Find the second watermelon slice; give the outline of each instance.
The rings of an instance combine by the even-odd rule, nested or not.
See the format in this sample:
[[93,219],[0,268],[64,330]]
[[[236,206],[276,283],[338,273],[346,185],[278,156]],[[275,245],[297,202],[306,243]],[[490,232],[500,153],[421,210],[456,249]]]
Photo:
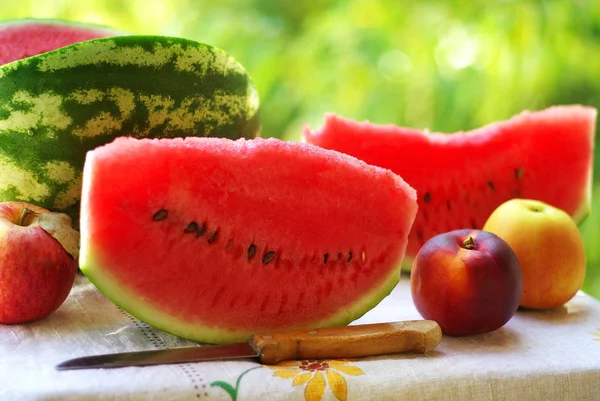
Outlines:
[[594,141],[597,112],[595,108],[574,105],[553,107],[537,112],[524,112],[506,121],[493,123],[472,131],[451,134],[433,133],[390,125],[377,125],[366,122],[361,123],[333,115],[326,116],[325,124],[315,132],[305,128],[304,137],[307,142],[354,156],[370,164],[391,169],[417,190],[419,210],[409,238],[405,268],[410,269],[410,261],[426,241],[437,234],[458,229],[470,228],[481,229],[489,215],[502,203],[513,198],[525,198],[539,200],[564,210],[579,222],[590,212]]

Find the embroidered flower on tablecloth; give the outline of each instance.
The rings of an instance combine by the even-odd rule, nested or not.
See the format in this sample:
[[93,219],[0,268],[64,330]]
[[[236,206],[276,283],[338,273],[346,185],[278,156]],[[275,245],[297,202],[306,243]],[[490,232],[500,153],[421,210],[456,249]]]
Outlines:
[[305,360],[303,361],[286,361],[273,366],[267,366],[275,371],[272,376],[288,379],[292,379],[292,386],[298,386],[305,385],[305,389],[304,393],[306,401],[320,401],[323,397],[328,385],[336,398],[341,401],[346,401],[347,397],[347,384],[344,375],[354,376],[363,375],[364,373],[358,366],[351,365],[349,361],[337,360],[326,360],[322,361],[314,360]]

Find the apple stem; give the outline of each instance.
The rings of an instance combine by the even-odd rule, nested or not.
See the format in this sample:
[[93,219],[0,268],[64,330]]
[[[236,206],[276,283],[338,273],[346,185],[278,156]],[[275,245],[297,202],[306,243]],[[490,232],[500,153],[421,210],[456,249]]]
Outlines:
[[27,217],[34,212],[32,210],[28,208],[24,208],[21,213],[19,218],[18,225],[20,226],[24,226],[24,222]]
[[475,249],[475,243],[472,237],[470,236],[464,240],[463,243],[463,247],[470,250]]

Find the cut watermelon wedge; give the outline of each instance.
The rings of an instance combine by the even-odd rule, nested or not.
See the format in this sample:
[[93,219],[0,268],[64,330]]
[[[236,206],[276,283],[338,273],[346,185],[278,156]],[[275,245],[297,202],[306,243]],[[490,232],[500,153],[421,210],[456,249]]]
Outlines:
[[410,235],[404,267],[409,270],[411,260],[426,241],[437,234],[458,229],[471,228],[481,229],[491,212],[506,200],[517,197],[540,200],[566,211],[579,223],[590,211],[594,140],[597,112],[595,108],[574,105],[553,107],[537,112],[524,112],[506,121],[493,123],[472,131],[452,134],[428,133],[415,129],[353,121],[330,114],[326,116],[324,126],[316,131],[304,129],[304,139],[309,143],[348,154],[374,165],[391,169],[417,190],[419,211]]
[[91,24],[48,19],[19,19],[0,22],[0,65],[50,51],[76,43],[98,38],[120,35],[125,35],[120,31],[102,26]]
[[417,211],[416,192],[396,175],[348,156],[311,145],[270,139],[238,140],[199,138],[148,140],[121,138],[87,153],[84,171],[81,220],[80,268],[100,290],[124,309],[145,322],[177,335],[205,342],[227,342],[244,340],[252,332],[344,325],[364,314],[388,294],[397,282],[410,228]]

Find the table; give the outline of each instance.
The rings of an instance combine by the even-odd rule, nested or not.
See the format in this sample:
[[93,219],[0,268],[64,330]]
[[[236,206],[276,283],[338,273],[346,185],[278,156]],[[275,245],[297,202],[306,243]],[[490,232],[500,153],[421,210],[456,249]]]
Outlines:
[[[192,363],[146,367],[65,371],[55,371],[54,366],[65,359],[92,354],[166,348],[198,344],[167,334],[142,323],[111,303],[82,275],[78,275],[69,298],[57,311],[45,320],[24,325],[0,326],[0,401],[41,400],[217,400],[234,401],[257,400],[449,400],[463,401],[510,400],[600,400],[600,302],[581,292],[563,307],[548,311],[520,311],[502,328],[494,332],[471,337],[455,338],[445,336],[437,349],[425,355],[403,354],[346,361],[293,361],[270,367],[248,360]],[[409,278],[404,275],[397,287],[375,308],[354,323],[365,323],[419,319],[410,297]]]

